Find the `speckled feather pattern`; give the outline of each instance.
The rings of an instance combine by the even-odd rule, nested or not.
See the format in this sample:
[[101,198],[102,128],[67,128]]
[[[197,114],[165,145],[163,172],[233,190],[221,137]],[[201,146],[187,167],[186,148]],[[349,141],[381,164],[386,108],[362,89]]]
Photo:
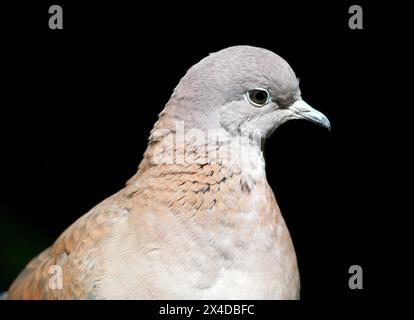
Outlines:
[[[94,208],[65,231],[52,246],[29,263],[10,288],[8,299],[256,299],[293,299],[298,297],[299,279],[294,250],[289,234],[271,190],[265,178],[254,180],[244,174],[237,166],[233,168],[213,163],[209,164],[161,165],[143,165],[126,187]],[[63,270],[63,289],[49,290],[48,283],[51,276],[48,272],[50,265],[59,264]]]

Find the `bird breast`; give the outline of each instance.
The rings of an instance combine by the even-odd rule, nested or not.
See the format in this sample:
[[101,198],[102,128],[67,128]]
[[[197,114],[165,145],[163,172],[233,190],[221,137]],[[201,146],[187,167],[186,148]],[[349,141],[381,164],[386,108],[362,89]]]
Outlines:
[[100,281],[102,289],[100,293],[104,298],[187,299],[287,299],[297,297],[299,285],[295,254],[290,236],[279,210],[272,191],[268,185],[264,174],[253,176],[238,166],[228,167],[222,164],[193,164],[188,165],[168,164],[147,167],[136,182],[130,184],[123,192],[130,208],[130,215],[127,222],[118,226],[115,235],[103,252],[104,277]]

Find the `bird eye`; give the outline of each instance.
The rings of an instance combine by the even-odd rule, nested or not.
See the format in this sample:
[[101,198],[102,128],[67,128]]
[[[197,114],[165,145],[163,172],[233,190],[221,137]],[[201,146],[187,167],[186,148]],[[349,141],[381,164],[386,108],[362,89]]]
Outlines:
[[270,99],[270,95],[268,91],[264,89],[260,88],[256,88],[254,89],[249,91],[247,95],[249,102],[255,106],[259,107],[263,106],[268,103]]

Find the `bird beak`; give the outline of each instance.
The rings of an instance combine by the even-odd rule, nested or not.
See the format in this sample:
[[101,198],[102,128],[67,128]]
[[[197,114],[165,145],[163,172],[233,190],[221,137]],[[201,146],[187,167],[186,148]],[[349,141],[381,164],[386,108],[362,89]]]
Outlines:
[[288,109],[292,111],[295,119],[302,119],[307,120],[324,127],[328,129],[330,131],[331,127],[330,122],[326,116],[322,113],[316,110],[309,105],[304,101],[301,99],[296,101],[288,108]]

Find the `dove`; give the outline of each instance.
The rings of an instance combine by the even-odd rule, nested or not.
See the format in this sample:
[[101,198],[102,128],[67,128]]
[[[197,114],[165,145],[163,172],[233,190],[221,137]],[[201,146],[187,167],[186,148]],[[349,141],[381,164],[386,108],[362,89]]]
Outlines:
[[280,211],[274,194],[267,181],[263,152],[264,142],[278,127],[289,120],[304,119],[330,129],[330,123],[326,116],[314,109],[302,99],[298,80],[289,64],[281,57],[266,49],[249,46],[233,46],[209,55],[190,68],[180,81],[151,131],[146,151],[136,173],[120,191],[101,202],[66,229],[52,245],[28,263],[8,289],[7,299],[276,299],[300,299],[300,279],[295,251],[290,234]]

